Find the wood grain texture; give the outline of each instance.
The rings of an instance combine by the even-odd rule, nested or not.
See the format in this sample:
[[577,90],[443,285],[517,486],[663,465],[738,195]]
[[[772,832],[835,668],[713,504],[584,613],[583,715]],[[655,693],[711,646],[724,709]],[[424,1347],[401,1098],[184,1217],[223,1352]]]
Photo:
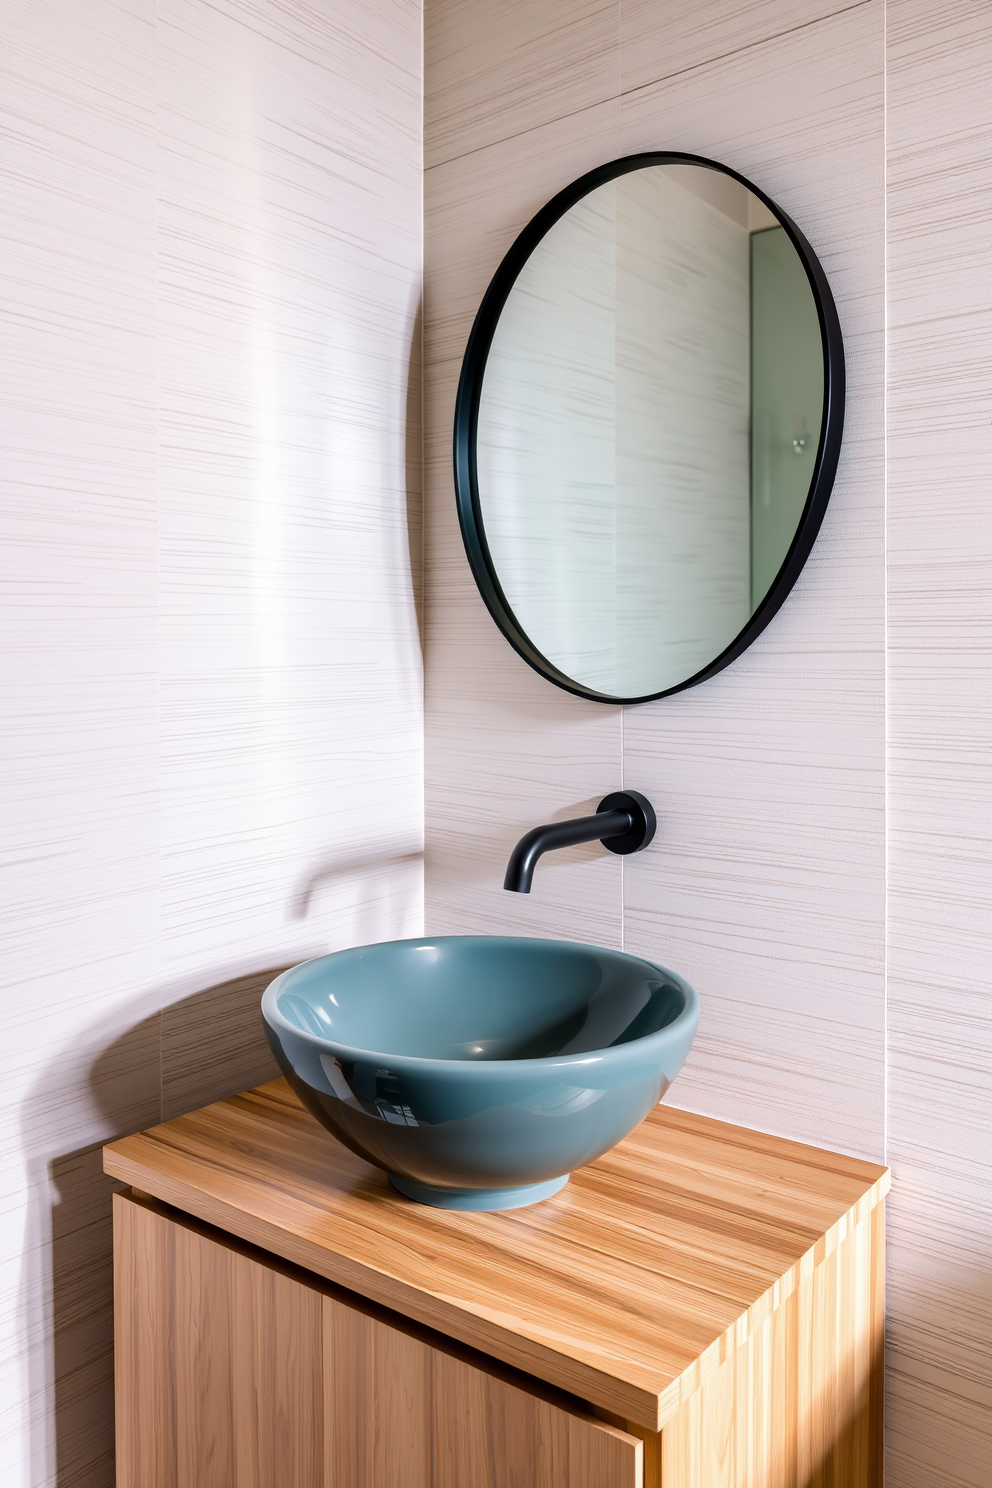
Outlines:
[[449,1345],[446,1341],[230,1240],[152,1201],[125,1194],[114,1199],[117,1318],[118,1488],[420,1488],[642,1488],[641,1440],[590,1416],[576,1401]]
[[429,1346],[422,1340],[329,1299],[323,1302],[324,1397],[326,1422],[324,1475],[327,1483],[375,1488],[419,1488],[430,1482],[434,1455],[432,1424],[433,1396]]
[[123,1196],[114,1195],[117,1393],[117,1488],[291,1488],[323,1488],[322,1296],[287,1276]]
[[645,1449],[645,1488],[796,1488],[882,1488],[884,1460],[884,1342],[885,1208],[880,1203],[846,1237],[729,1359],[711,1373],[658,1434],[609,1414],[613,1423],[642,1436]]
[[900,1183],[891,1218],[889,1482],[895,1488],[985,1488],[992,1473],[992,1030],[988,930],[992,905],[992,777],[988,768],[992,719],[992,538],[988,499],[992,459],[990,339],[992,335],[992,91],[992,15],[974,0],[927,4],[895,0],[887,6],[888,148],[888,312],[889,916],[888,933],[889,1149]]
[[803,1280],[793,1294],[703,1386],[661,1433],[661,1484],[689,1488],[824,1488],[882,1488],[876,1453],[882,1434],[873,1409],[882,1375],[883,1335],[873,1301],[875,1270],[883,1258],[883,1237],[870,1216],[851,1231],[832,1254]]
[[100,1174],[99,1143],[275,1074],[258,1022],[257,1000],[271,970],[339,945],[421,930],[421,665],[415,589],[419,554],[419,301],[421,270],[421,13],[412,0],[307,5],[169,0],[42,0],[3,8],[0,51],[0,256],[3,626],[3,963],[0,1272],[0,1446],[4,1488],[109,1488],[113,1475],[110,1183]]
[[469,1215],[412,1205],[395,1194],[384,1175],[336,1143],[302,1108],[281,1080],[106,1148],[107,1172],[226,1231],[653,1431],[736,1350],[881,1199],[889,1182],[884,1168],[660,1107],[614,1151],[574,1175],[560,1195],[535,1207],[502,1214]]
[[525,1488],[643,1488],[641,1440],[574,1410],[521,1382],[515,1383],[339,1301],[329,1298],[324,1300],[325,1480],[343,1488]]

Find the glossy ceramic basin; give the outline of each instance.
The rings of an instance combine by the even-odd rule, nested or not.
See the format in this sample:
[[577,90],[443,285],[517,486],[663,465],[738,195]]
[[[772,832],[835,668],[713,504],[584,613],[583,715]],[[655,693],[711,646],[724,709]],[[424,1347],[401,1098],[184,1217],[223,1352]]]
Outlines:
[[684,980],[661,966],[621,953],[578,944],[538,939],[466,936],[387,942],[317,958],[285,972],[267,988],[261,1003],[270,1045],[285,1076],[314,1116],[344,1144],[387,1172],[395,1187],[410,1198],[448,1208],[503,1209],[534,1202],[559,1190],[571,1171],[608,1151],[639,1123],[665,1092],[685,1060],[698,1023],[698,996]]

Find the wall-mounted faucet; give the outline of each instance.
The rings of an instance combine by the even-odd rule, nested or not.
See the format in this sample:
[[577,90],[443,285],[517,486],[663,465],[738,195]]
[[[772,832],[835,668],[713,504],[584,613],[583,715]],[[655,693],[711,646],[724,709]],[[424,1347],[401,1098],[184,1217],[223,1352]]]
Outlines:
[[635,790],[610,793],[599,804],[595,815],[538,826],[523,836],[514,849],[509,860],[504,881],[504,889],[521,893],[530,893],[534,870],[539,857],[547,851],[598,840],[611,852],[624,855],[643,850],[652,841],[656,828],[656,815],[650,802]]

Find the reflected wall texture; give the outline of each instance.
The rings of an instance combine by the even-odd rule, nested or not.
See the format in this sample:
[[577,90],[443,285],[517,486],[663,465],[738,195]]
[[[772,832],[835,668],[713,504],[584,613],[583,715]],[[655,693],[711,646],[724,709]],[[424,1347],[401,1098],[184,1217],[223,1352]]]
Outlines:
[[823,390],[823,371],[816,311],[807,279],[782,227],[764,227],[749,234],[750,264],[750,590],[752,610],[761,602],[788,552],[807,496],[820,430]]
[[736,639],[776,578],[800,524],[815,475],[824,399],[824,349],[813,291],[793,242],[761,199],[728,174],[695,164],[648,164],[592,188],[554,223],[527,258],[499,314],[482,381],[477,440],[479,505],[495,576],[522,631],[553,667],[579,686],[613,698],[643,697],[678,687],[710,665]]

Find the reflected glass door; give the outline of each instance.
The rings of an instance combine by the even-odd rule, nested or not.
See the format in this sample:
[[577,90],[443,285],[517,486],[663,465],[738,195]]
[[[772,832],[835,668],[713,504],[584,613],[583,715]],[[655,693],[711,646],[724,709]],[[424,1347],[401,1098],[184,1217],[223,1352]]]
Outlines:
[[750,233],[751,283],[751,606],[753,611],[766,594],[782,564],[796,532],[809,491],[819,437],[823,396],[823,359],[817,312],[804,268],[783,227],[773,227]]

